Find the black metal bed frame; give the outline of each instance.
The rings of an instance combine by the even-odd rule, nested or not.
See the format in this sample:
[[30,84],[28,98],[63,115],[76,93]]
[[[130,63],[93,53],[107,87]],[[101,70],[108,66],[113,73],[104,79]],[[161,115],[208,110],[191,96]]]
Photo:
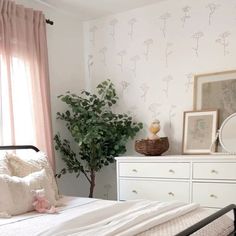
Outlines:
[[231,204],[221,209],[207,217],[203,219],[197,223],[188,228],[181,232],[176,235],[177,236],[188,236],[199,230],[224,215],[230,212],[231,211],[233,211],[234,217],[234,231],[229,234],[228,236],[235,236],[236,234],[236,206],[235,204]]
[[0,150],[10,150],[25,149],[32,149],[37,152],[41,151],[36,147],[32,145],[11,145],[9,146],[0,146]]
[[[234,230],[227,236],[236,236],[236,206],[235,204],[231,204],[221,209],[207,217],[203,219],[195,224],[184,230],[176,235],[174,236],[188,236],[196,232],[222,216],[230,212],[231,211],[233,211],[234,219]],[[26,149],[32,149],[37,152],[41,151],[36,147],[32,145],[12,145],[10,146],[0,146],[0,150],[7,150]]]

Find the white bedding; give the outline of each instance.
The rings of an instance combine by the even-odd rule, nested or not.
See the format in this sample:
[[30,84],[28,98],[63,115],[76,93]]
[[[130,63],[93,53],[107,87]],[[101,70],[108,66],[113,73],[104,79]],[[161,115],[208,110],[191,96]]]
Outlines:
[[[46,232],[50,229],[57,230],[59,225],[67,225],[66,221],[72,222],[73,218],[83,219],[82,215],[84,216],[90,212],[96,210],[101,213],[100,215],[96,215],[90,220],[95,220],[104,216],[99,209],[103,209],[106,208],[111,210],[110,206],[116,205],[118,203],[111,201],[107,201],[95,199],[82,198],[64,197],[61,201],[66,205],[59,208],[59,214],[55,215],[50,215],[40,214],[33,212],[8,219],[0,219],[0,236],[35,236],[42,232]],[[150,236],[148,235],[157,236],[168,236],[174,235],[210,214],[209,212],[200,208],[182,216],[168,221],[167,223],[162,223],[158,226],[151,228],[152,224],[146,226],[152,229],[139,234],[141,236]],[[220,236],[227,235],[232,229],[233,225],[232,220],[225,216],[219,220],[207,227],[196,235]],[[131,235],[140,231],[130,231],[127,235]],[[84,234],[87,235],[98,235],[93,233],[91,234]],[[116,233],[110,235],[121,235]],[[55,234],[47,234],[51,236]],[[141,231],[145,230],[143,227]]]
[[198,208],[198,204],[187,204],[176,202],[159,202],[144,200],[134,200],[136,201],[117,202],[110,206],[106,206],[102,208],[74,218],[58,226],[39,234],[38,236],[49,236],[53,235],[58,236],[77,235],[84,236],[88,235],[105,236],[103,235],[109,236],[116,235],[123,236],[136,235],[153,227],[159,225],[177,217],[181,216]]

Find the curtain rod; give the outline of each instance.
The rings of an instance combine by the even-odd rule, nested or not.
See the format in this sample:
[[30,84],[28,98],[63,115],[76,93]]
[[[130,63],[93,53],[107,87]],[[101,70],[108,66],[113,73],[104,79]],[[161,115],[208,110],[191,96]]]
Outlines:
[[46,23],[52,25],[55,23],[49,19],[46,19]]

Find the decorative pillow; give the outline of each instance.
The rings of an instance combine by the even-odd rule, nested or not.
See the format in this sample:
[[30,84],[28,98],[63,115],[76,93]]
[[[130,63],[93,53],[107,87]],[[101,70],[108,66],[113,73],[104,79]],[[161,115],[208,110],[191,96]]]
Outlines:
[[56,205],[56,200],[54,196],[54,191],[52,190],[47,176],[45,170],[40,170],[42,171],[35,172],[25,177],[21,178],[20,177],[5,175],[7,174],[0,175],[0,187],[1,191],[0,198],[0,217],[22,214],[33,210],[34,192],[33,190],[44,189],[45,193],[45,197],[49,200],[50,205]]
[[59,199],[58,189],[56,181],[54,175],[53,171],[47,159],[46,155],[42,152],[35,152],[35,153],[28,156],[20,157],[13,154],[8,154],[7,157],[12,171],[12,175],[20,177],[24,177],[32,173],[40,170],[45,169],[47,175],[52,188],[54,190],[56,199]]
[[3,174],[12,175],[12,174],[9,164],[8,160],[6,156],[7,156],[7,153],[5,152],[0,152],[0,174]]

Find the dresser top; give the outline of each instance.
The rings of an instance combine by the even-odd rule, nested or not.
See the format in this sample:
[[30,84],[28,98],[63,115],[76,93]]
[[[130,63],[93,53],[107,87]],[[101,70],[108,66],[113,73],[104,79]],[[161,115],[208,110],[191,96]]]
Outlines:
[[206,155],[208,154],[204,155],[173,155],[153,156],[126,156],[116,157],[115,159],[118,161],[132,162],[133,161],[149,162],[156,161],[179,161],[177,162],[184,161],[223,161],[229,161],[236,162],[236,155],[222,154],[212,154]]

